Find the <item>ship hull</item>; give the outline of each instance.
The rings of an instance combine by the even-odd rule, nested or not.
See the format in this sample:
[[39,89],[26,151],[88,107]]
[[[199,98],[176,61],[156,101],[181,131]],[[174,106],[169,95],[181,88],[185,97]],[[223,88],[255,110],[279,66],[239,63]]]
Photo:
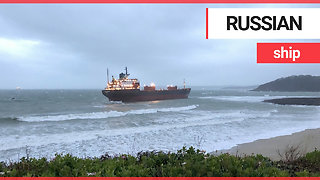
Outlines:
[[134,102],[145,101],[165,100],[170,99],[183,99],[188,98],[188,96],[191,90],[191,88],[184,88],[186,89],[169,90],[165,90],[145,91],[140,91],[139,89],[135,90],[102,90],[102,94],[107,97],[110,101]]

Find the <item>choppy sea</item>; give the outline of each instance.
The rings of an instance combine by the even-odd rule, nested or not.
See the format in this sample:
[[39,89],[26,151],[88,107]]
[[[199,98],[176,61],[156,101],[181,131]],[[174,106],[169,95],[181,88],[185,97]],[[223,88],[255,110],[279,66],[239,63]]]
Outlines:
[[217,150],[227,149],[242,143],[251,142],[255,140],[290,134],[310,128],[320,128],[320,108],[315,106],[297,106],[277,105],[261,102],[266,99],[290,97],[320,96],[320,93],[312,93],[300,92],[296,93],[276,92],[254,92],[244,88],[193,88],[188,99],[132,103],[110,102],[102,95],[100,90],[0,90],[0,161],[17,161],[22,157],[28,155],[32,157],[52,157],[57,153],[68,153],[81,157],[98,157],[106,153],[113,154],[119,154],[124,153],[135,154],[140,151],[160,150],[165,151],[175,151],[185,146],[193,146],[211,152]]

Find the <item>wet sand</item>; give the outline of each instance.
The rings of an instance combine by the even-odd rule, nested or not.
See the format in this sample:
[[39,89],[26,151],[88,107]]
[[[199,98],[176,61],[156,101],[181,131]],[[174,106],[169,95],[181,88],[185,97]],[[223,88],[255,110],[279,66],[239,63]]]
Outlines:
[[273,160],[281,160],[279,153],[283,156],[285,151],[286,151],[291,147],[298,147],[296,152],[300,151],[299,154],[304,154],[312,151],[316,149],[314,148],[320,149],[320,129],[309,129],[304,131],[295,133],[291,135],[281,136],[269,139],[263,139],[259,140],[249,143],[241,144],[230,149],[226,150],[219,151],[216,153],[231,153],[229,154],[244,156],[242,155],[261,154],[264,156],[269,157]]

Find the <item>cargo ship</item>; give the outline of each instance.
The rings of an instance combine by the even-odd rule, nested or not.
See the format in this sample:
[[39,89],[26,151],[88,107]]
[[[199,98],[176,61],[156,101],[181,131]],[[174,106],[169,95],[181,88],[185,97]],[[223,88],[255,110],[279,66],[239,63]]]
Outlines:
[[159,100],[178,99],[182,99],[187,98],[192,88],[186,88],[184,82],[184,86],[182,89],[178,89],[177,86],[167,86],[167,89],[162,89],[156,90],[155,84],[153,82],[148,86],[144,86],[143,90],[140,90],[140,83],[138,79],[129,79],[129,75],[126,66],[125,73],[119,73],[119,79],[116,79],[112,76],[111,82],[109,82],[109,74],[108,79],[107,87],[103,90],[102,89],[102,94],[107,97],[111,101],[133,102],[144,101],[154,101]]

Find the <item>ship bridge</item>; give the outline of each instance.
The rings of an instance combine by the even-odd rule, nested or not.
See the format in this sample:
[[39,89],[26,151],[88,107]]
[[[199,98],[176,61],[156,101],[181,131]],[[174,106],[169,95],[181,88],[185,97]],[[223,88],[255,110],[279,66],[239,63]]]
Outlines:
[[139,83],[138,79],[130,79],[128,78],[130,74],[128,74],[127,67],[125,69],[125,73],[120,73],[119,75],[119,79],[115,79],[112,75],[112,80],[110,83],[108,79],[108,83],[106,89],[107,90],[131,90],[140,89],[140,81]]

